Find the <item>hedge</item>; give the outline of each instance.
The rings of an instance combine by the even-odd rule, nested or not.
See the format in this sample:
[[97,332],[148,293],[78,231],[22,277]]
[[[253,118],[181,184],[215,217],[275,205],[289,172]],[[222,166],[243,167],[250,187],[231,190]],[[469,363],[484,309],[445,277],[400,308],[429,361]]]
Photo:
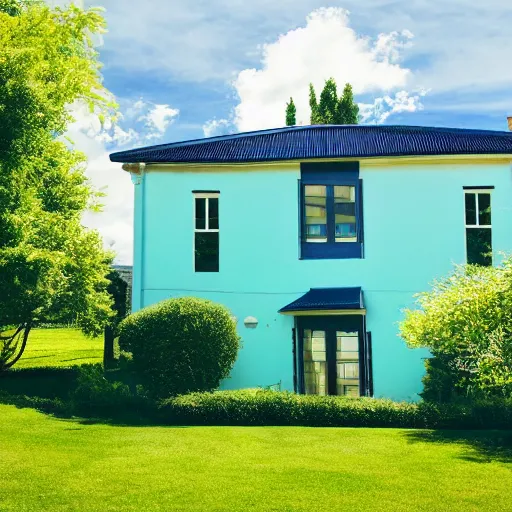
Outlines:
[[318,427],[386,427],[409,428],[454,428],[467,429],[486,428],[507,429],[512,428],[512,401],[498,401],[465,405],[436,405],[424,402],[417,403],[395,402],[385,399],[308,396],[289,393],[259,390],[243,390],[206,393],[194,393],[165,400],[160,403],[159,412],[160,421],[167,424],[196,425],[222,425],[271,426],[288,425]]
[[58,398],[65,399],[76,386],[76,382],[80,371],[78,366],[67,368],[43,367],[36,368],[18,369],[14,368],[0,373],[0,391],[13,395],[21,395],[34,396],[51,399]]
[[11,371],[0,374],[0,403],[36,408],[47,413],[111,419],[123,418],[130,422],[146,422],[154,424],[175,425],[286,426],[333,427],[385,427],[408,428],[482,429],[512,429],[512,399],[506,399],[455,404],[446,404],[394,402],[386,399],[309,396],[277,391],[259,390],[219,391],[208,393],[193,393],[156,402],[149,399],[137,389],[127,384],[126,375],[116,371],[104,373],[100,365],[91,365],[86,367],[66,369],[39,368],[35,369]]

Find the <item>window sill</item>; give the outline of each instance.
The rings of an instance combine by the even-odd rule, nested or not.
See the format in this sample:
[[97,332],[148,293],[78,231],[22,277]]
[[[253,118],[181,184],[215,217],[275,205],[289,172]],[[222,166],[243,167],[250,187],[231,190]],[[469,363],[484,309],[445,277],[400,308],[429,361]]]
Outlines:
[[313,243],[303,242],[301,245],[301,260],[320,259],[363,259],[363,244],[359,242],[337,243]]

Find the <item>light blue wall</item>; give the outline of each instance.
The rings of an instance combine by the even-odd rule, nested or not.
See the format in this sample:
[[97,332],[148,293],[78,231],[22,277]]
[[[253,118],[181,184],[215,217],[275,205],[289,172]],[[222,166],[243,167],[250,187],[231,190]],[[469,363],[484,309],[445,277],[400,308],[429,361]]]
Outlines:
[[[151,165],[136,197],[136,211],[141,228],[136,235],[136,244],[144,249],[135,261],[134,281],[137,275],[137,260],[142,267],[137,283],[143,307],[169,297],[192,295],[206,298],[225,304],[239,320],[238,325],[243,341],[243,348],[230,378],[223,383],[224,389],[274,384],[281,381],[285,389],[293,389],[292,332],[293,318],[279,315],[278,310],[313,287],[362,286],[367,310],[367,327],[373,337],[373,363],[375,395],[401,399],[416,399],[421,387],[424,351],[407,349],[397,334],[397,323],[401,318],[401,309],[412,305],[414,293],[427,289],[430,281],[449,272],[454,264],[465,261],[464,201],[463,186],[496,186],[492,198],[494,251],[512,251],[512,182],[509,166],[505,164],[458,164],[371,166],[362,163],[360,173],[364,186],[365,258],[360,260],[299,260],[298,185],[300,173],[298,164],[276,170],[260,170],[254,166],[223,171],[195,172],[151,170]],[[193,273],[193,190],[220,190],[220,272],[209,274]],[[243,318],[254,315],[260,322],[255,330],[244,328]]]

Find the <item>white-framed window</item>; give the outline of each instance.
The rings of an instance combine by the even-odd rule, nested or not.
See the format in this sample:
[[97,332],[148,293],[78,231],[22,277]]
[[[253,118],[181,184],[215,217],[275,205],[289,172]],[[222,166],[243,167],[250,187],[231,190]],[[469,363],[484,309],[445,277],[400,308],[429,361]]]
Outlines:
[[468,264],[476,264],[486,266],[492,266],[492,239],[491,188],[468,188],[464,188],[465,210],[466,252],[466,260]]
[[195,272],[219,272],[219,192],[214,192],[202,191],[193,193],[194,197],[194,268]]

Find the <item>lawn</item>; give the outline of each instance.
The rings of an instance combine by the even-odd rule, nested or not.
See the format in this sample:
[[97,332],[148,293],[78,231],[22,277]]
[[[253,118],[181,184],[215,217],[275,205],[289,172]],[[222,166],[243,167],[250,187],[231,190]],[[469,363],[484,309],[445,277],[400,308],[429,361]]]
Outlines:
[[509,511],[512,498],[512,459],[508,451],[500,451],[499,445],[511,441],[504,432],[438,432],[389,429],[353,429],[281,427],[267,428],[194,427],[188,428],[118,426],[57,419],[32,410],[0,405],[0,506],[1,512],[68,511],[241,511],[380,511],[465,511]]
[[25,368],[49,366],[56,367],[63,367],[75,365],[102,362],[103,356],[103,338],[89,338],[82,334],[79,330],[71,329],[34,329],[30,333],[26,350],[19,362],[16,364],[15,368]]

